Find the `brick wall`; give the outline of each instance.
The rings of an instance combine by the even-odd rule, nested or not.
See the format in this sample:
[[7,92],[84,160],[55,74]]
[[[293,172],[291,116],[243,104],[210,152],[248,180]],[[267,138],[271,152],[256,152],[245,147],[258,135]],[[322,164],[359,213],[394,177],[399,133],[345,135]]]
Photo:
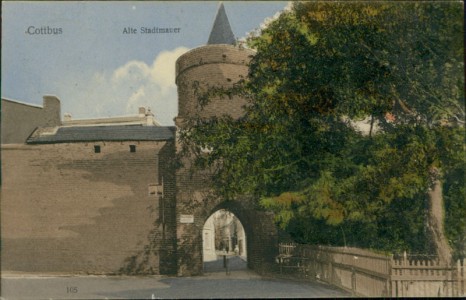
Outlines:
[[[177,169],[176,176],[176,215],[177,241],[178,275],[182,276],[186,276],[202,274],[202,231],[205,221],[202,217],[212,204],[212,199],[209,198],[209,191],[208,186],[210,175],[206,172],[192,172],[192,165],[193,157],[185,156],[180,158],[181,166]],[[181,215],[194,215],[194,223],[185,224],[180,222]]]
[[156,244],[160,244],[160,274],[177,274],[177,264],[176,257],[177,253],[176,218],[176,176],[175,172],[176,168],[176,164],[175,153],[176,151],[174,142],[170,142],[169,144],[162,148],[159,154],[160,163],[159,168],[160,173],[163,178],[164,192],[164,196],[160,199],[159,210],[159,223],[161,228],[159,237],[162,239]]
[[[2,145],[2,170],[3,174],[1,211],[2,247],[2,271],[85,273],[98,274],[105,273],[144,273],[157,274],[175,269],[172,263],[167,266],[166,261],[175,261],[174,195],[173,169],[168,164],[174,153],[174,142],[104,142],[98,143],[74,143],[39,145]],[[160,216],[161,198],[149,194],[149,184],[160,184],[163,176],[165,189],[163,203],[169,219],[163,232]],[[94,145],[101,146],[101,153],[94,153]],[[136,145],[136,153],[129,152],[129,145]],[[165,251],[160,251],[162,243]]]

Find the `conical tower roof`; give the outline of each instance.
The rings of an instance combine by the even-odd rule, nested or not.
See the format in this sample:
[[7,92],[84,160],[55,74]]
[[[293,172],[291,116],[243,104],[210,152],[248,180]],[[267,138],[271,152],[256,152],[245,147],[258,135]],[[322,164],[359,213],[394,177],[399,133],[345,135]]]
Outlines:
[[223,3],[221,3],[218,10],[209,38],[207,45],[208,44],[235,44],[235,37],[231,29],[225,10]]

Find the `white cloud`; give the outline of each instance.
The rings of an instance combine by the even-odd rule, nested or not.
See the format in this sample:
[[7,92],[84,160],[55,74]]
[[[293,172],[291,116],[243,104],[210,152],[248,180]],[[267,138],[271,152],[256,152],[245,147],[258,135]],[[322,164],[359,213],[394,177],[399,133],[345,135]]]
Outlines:
[[158,54],[153,63],[149,65],[142,61],[134,60],[128,62],[112,71],[95,72],[90,78],[75,79],[76,84],[81,86],[80,90],[65,91],[62,101],[64,112],[69,112],[75,118],[105,117],[137,114],[139,106],[150,107],[156,118],[163,125],[173,125],[173,119],[177,113],[177,91],[175,81],[175,63],[177,58],[190,49],[183,47],[179,47],[170,51],[164,51]]
[[259,27],[251,31],[246,33],[246,37],[248,37],[259,36],[263,30],[267,28],[270,24],[279,18],[283,13],[287,13],[292,11],[293,5],[293,1],[289,1],[283,10],[276,12],[272,17],[268,17],[263,20],[262,23],[260,23]]

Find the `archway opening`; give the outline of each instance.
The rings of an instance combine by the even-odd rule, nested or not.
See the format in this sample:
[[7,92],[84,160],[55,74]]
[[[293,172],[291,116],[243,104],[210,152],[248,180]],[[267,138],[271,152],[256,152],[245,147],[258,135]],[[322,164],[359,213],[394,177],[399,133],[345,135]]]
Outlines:
[[229,211],[224,209],[220,209],[215,212],[208,218],[204,224],[202,233],[203,243],[203,256],[204,272],[216,272],[241,270],[247,269],[247,247],[246,234],[243,225],[236,215]]

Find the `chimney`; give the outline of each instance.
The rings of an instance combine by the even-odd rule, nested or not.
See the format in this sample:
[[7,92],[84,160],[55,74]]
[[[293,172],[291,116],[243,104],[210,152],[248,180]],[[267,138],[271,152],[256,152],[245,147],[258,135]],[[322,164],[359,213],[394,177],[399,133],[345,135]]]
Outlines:
[[146,119],[146,125],[151,126],[155,125],[155,120],[154,115],[151,111],[150,107],[149,106],[145,115]]
[[57,126],[61,125],[61,111],[60,113],[61,107],[60,101],[56,96],[50,95],[46,95],[44,96],[43,97],[43,112],[45,120],[45,126],[54,127],[52,126]]
[[139,107],[139,117],[140,117],[142,118],[146,116],[146,111],[145,107]]
[[72,115],[69,113],[65,113],[64,116],[64,121],[66,122],[67,121],[71,121],[72,119]]

